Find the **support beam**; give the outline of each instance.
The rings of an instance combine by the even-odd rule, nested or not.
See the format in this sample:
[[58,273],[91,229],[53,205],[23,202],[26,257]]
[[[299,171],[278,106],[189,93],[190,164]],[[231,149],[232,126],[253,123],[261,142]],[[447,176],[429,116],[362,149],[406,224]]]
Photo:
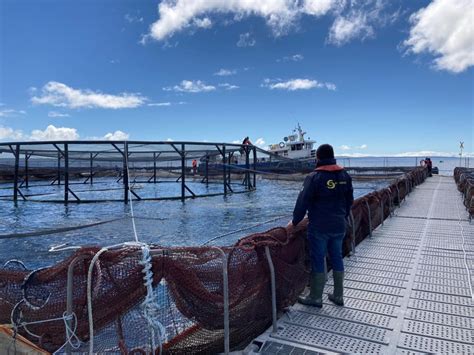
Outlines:
[[25,178],[24,180],[26,188],[30,187],[29,186],[29,173],[28,162],[31,155],[28,155],[27,151],[25,154]]
[[157,156],[156,158],[156,153],[153,153],[153,181],[156,185],[157,179],[157,167],[156,160]]
[[246,146],[245,146],[246,164],[245,178],[246,184],[246,189],[249,190],[252,188],[250,178],[250,171],[249,173],[250,167],[250,160],[249,162],[250,154],[250,150],[248,145]]
[[181,191],[181,199],[183,203],[185,201],[186,193],[185,177],[186,169],[185,147],[185,144],[181,144]]
[[57,160],[57,179],[58,187],[61,183],[61,153],[62,152],[58,151]]
[[226,155],[226,147],[227,146],[223,145],[222,152],[222,159],[223,165],[222,163],[223,169],[223,180],[224,192],[224,196],[228,195],[227,194],[227,174]]
[[94,175],[93,168],[93,162],[94,158],[93,153],[90,153],[90,177],[89,181],[92,186],[93,182],[93,173]]
[[257,151],[255,145],[253,148],[253,189],[257,188],[256,187],[256,179],[257,161]]
[[16,203],[18,199],[18,187],[19,169],[20,149],[20,145],[16,143],[14,152],[15,158],[14,177],[13,199],[15,203]]
[[129,180],[128,171],[129,167],[128,160],[128,143],[124,141],[123,159],[123,170],[122,177],[123,175],[124,195],[124,203],[128,205],[129,199],[129,193],[128,195],[129,189]]
[[66,205],[68,203],[69,195],[69,168],[68,149],[68,144],[64,144],[64,149],[63,153],[64,157],[64,201]]

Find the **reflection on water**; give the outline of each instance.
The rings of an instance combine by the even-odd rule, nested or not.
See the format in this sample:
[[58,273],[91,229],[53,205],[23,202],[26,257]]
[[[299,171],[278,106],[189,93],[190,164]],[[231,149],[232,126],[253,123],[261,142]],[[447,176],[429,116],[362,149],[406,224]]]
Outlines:
[[[286,224],[290,218],[296,198],[301,186],[302,182],[260,180],[257,184],[257,190],[253,192],[188,200],[184,203],[177,201],[134,201],[133,205],[138,235],[141,241],[169,246],[174,245],[186,246],[199,245],[214,237],[283,216],[279,220],[216,240],[213,244],[222,245],[234,243],[241,236]],[[14,257],[24,261],[28,267],[46,266],[58,261],[71,253],[70,251],[58,252],[48,252],[50,247],[66,243],[70,245],[111,245],[133,240],[133,231],[130,217],[130,207],[120,202],[114,202],[91,204],[71,204],[67,207],[62,204],[27,202],[20,201],[16,208],[11,201],[0,201],[0,235],[7,235],[91,224],[98,221],[118,220],[97,226],[51,234],[28,237],[0,239],[0,264]],[[149,184],[143,188],[148,190],[146,196],[154,196],[157,192],[178,195],[179,184]],[[386,184],[382,182],[371,183],[354,183],[356,198]],[[208,191],[203,183],[189,182],[191,189],[200,193],[213,192],[220,192],[221,186],[211,185]],[[39,192],[52,192],[61,193],[62,187],[47,186]],[[95,194],[105,194],[111,192],[103,191]],[[37,194],[39,188],[35,188],[33,192]],[[118,192],[122,197],[123,190]],[[85,189],[85,184],[80,188]]]

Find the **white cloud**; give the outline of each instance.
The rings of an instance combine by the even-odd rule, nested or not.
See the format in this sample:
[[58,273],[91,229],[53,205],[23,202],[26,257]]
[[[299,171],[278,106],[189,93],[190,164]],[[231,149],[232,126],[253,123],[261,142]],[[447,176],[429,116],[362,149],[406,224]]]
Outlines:
[[48,113],[48,117],[52,118],[69,117],[70,117],[70,115],[66,113],[63,113],[55,111],[49,111]]
[[107,133],[103,138],[103,139],[110,140],[124,141],[129,139],[129,134],[119,130],[114,131],[116,132],[111,133]]
[[304,56],[300,54],[296,54],[291,56],[286,56],[280,59],[277,59],[277,62],[287,62],[292,61],[296,62],[300,61],[304,59]]
[[207,85],[203,82],[201,80],[193,81],[188,80],[184,80],[178,85],[176,85],[172,87],[166,87],[162,89],[166,91],[186,92],[191,93],[208,92],[216,90],[216,87],[211,85]]
[[238,42],[235,44],[239,47],[251,47],[255,46],[256,42],[256,40],[252,37],[251,33],[247,32],[247,33],[240,34]]
[[265,144],[266,143],[264,139],[263,138],[259,138],[255,141],[254,145],[261,147],[263,147]]
[[221,68],[220,70],[213,74],[216,76],[228,76],[235,75],[237,72],[237,70],[233,69],[227,69]]
[[1,126],[0,127],[0,140],[17,140],[23,138],[23,132],[20,130],[15,130],[9,127]]
[[166,141],[170,142],[175,141],[171,138],[167,138]]
[[220,83],[222,84],[218,84],[218,86],[224,88],[226,90],[234,90],[239,88],[239,86],[227,83]]
[[164,0],[158,5],[159,19],[153,23],[150,29],[150,36],[157,40],[163,40],[184,29],[187,28],[193,24],[193,19],[201,16],[205,14],[209,16],[213,13],[222,14],[234,14],[234,20],[237,21],[249,16],[258,16],[264,18],[275,34],[285,33],[292,24],[298,15],[301,8],[292,0],[261,0],[257,1],[239,0]]
[[345,151],[350,150],[351,150],[351,147],[347,145],[342,145],[341,144],[340,149]]
[[416,54],[429,53],[435,56],[434,63],[434,67],[439,70],[445,70],[456,73],[461,72],[474,65],[474,6],[472,0],[434,0],[427,7],[423,8],[416,12],[409,18],[412,25],[408,39],[404,41],[404,45],[408,47],[408,51]]
[[127,22],[129,23],[133,23],[137,22],[142,23],[144,20],[144,18],[142,17],[132,15],[127,13],[124,17]]
[[77,129],[73,128],[61,127],[56,127],[53,125],[48,125],[45,130],[33,130],[29,138],[31,140],[75,140],[79,139],[79,134],[77,133]]
[[149,103],[148,106],[155,107],[170,106],[172,105],[171,102],[159,102],[157,103]]
[[193,23],[196,27],[200,28],[207,29],[212,27],[212,23],[210,19],[206,17],[202,19],[194,19]]
[[367,147],[367,144],[363,144],[357,148],[362,150],[364,149],[367,149],[368,145]]
[[335,0],[305,0],[303,3],[303,10],[306,14],[316,16],[321,16],[326,14],[327,13],[336,5],[337,1]]
[[[0,109],[0,117],[15,117],[21,115],[26,115],[26,111],[22,110],[8,109]],[[3,104],[0,106],[4,106]]]
[[41,95],[32,97],[31,101],[35,104],[46,104],[58,107],[65,107],[74,109],[79,108],[100,108],[113,109],[134,108],[143,105],[146,100],[146,98],[138,94],[124,93],[117,95],[104,94],[99,92],[95,92],[88,89],[84,90],[74,89],[62,83],[51,81],[50,80],[42,89]]
[[329,43],[340,46],[355,38],[362,37],[362,39],[373,36],[374,32],[373,28],[368,24],[367,13],[360,11],[354,11],[346,16],[338,16],[335,20],[330,29],[328,39]]
[[317,80],[303,79],[293,79],[286,81],[277,80],[265,79],[261,86],[266,87],[273,90],[274,89],[293,91],[300,90],[307,90],[315,88],[325,88],[332,91],[336,90],[336,85],[332,83],[317,82]]

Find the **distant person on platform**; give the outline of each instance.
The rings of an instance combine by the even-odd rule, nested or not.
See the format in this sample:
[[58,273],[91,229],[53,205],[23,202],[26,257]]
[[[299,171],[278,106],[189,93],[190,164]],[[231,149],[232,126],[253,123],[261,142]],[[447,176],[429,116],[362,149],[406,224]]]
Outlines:
[[317,160],[316,169],[305,178],[303,188],[299,194],[293,213],[293,218],[287,226],[290,233],[303,219],[307,211],[309,221],[307,233],[310,248],[311,264],[310,292],[308,296],[300,296],[298,301],[303,304],[321,308],[323,292],[325,281],[325,255],[329,254],[333,270],[334,284],[334,292],[329,295],[329,300],[337,305],[344,306],[343,289],[344,269],[342,255],[342,245],[346,230],[346,219],[349,215],[353,201],[353,190],[351,177],[344,169],[336,164],[333,147],[328,144],[323,144],[317,150],[316,154]]
[[426,158],[425,161],[426,167],[427,165],[428,172],[428,176],[431,177],[432,177],[432,162],[430,158]]

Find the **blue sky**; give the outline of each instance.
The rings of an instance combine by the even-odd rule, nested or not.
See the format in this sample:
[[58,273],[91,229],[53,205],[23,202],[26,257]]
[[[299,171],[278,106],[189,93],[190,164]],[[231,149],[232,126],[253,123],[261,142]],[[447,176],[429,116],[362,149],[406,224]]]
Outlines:
[[457,153],[460,139],[465,140],[466,152],[473,152],[474,84],[474,32],[469,22],[474,10],[470,0],[399,1],[301,0],[262,0],[252,4],[242,0],[194,0],[144,1],[1,0],[0,8],[0,139],[4,141],[36,139],[108,138],[142,140],[180,140],[235,141],[247,136],[263,145],[279,142],[299,121],[312,139],[333,144],[339,154],[405,154],[425,152]]

